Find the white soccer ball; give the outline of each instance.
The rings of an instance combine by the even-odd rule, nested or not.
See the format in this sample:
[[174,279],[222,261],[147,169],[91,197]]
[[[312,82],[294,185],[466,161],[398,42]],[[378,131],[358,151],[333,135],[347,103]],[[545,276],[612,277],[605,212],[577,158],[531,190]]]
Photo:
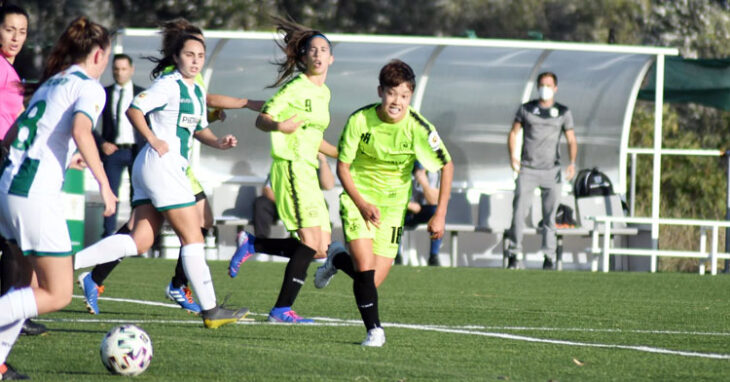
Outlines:
[[126,324],[115,327],[108,332],[103,339],[101,344],[100,353],[101,359],[106,368],[112,373],[127,376],[135,376],[140,374],[146,370],[150,364],[153,354],[153,349],[151,340],[148,334],[138,326],[130,324]]

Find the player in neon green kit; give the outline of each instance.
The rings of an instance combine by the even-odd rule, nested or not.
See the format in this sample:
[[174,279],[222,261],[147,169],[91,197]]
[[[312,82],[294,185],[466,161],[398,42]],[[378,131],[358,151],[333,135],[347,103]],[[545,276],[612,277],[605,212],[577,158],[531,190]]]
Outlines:
[[340,198],[340,211],[346,240],[350,247],[352,258],[345,252],[330,249],[328,259],[315,273],[315,287],[325,287],[339,268],[353,278],[353,289],[357,305],[368,333],[361,345],[379,347],[385,343],[385,336],[379,320],[377,288],[386,278],[396,255],[402,232],[403,223],[411,191],[411,175],[416,159],[429,171],[442,171],[437,210],[427,225],[433,239],[443,237],[446,213],[454,171],[450,156],[434,127],[422,116],[409,106],[415,86],[415,76],[411,68],[401,60],[393,60],[380,70],[378,94],[383,102],[363,107],[351,115],[340,139],[337,172],[345,191]]
[[324,258],[331,232],[329,215],[318,180],[317,172],[319,151],[332,157],[336,157],[337,149],[323,140],[323,134],[329,124],[329,108],[330,92],[325,84],[328,68],[334,61],[329,40],[320,32],[309,29],[287,20],[277,19],[279,32],[284,32],[285,45],[280,45],[287,58],[279,64],[279,76],[274,86],[278,86],[297,71],[302,72],[285,83],[273,97],[266,102],[256,122],[256,126],[263,131],[271,132],[272,154],[271,180],[278,215],[289,231],[295,231],[301,241],[294,239],[275,239],[257,238],[243,231],[239,238],[239,248],[233,256],[229,266],[229,275],[235,278],[241,265],[252,253],[261,252],[289,257],[280,294],[269,315],[269,321],[295,323],[309,323],[313,320],[300,317],[291,308],[306,277],[306,271],[313,257],[318,253]]

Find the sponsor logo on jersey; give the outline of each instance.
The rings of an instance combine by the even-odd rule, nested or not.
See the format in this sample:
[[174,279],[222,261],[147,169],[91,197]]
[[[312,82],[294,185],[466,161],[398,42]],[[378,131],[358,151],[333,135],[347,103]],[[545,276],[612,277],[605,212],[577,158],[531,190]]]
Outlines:
[[196,115],[183,113],[180,116],[178,124],[181,127],[189,129],[195,129],[201,119],[201,117]]
[[371,136],[371,133],[368,132],[366,133],[361,134],[361,141],[362,141],[366,144],[368,144],[370,140]]

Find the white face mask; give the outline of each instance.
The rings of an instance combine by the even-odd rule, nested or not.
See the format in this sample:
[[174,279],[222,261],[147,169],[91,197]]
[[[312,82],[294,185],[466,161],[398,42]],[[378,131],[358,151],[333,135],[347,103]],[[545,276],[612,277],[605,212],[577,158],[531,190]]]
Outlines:
[[538,94],[540,99],[545,101],[553,99],[554,95],[554,91],[551,87],[543,86],[538,88]]

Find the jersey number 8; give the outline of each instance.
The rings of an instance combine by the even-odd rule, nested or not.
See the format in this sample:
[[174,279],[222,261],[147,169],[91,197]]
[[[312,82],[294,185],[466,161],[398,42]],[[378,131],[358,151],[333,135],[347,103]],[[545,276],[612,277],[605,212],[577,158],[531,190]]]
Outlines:
[[16,139],[12,144],[13,147],[19,150],[24,151],[30,147],[34,140],[38,127],[37,125],[45,110],[46,106],[45,101],[39,101],[31,106],[18,120],[17,135]]

